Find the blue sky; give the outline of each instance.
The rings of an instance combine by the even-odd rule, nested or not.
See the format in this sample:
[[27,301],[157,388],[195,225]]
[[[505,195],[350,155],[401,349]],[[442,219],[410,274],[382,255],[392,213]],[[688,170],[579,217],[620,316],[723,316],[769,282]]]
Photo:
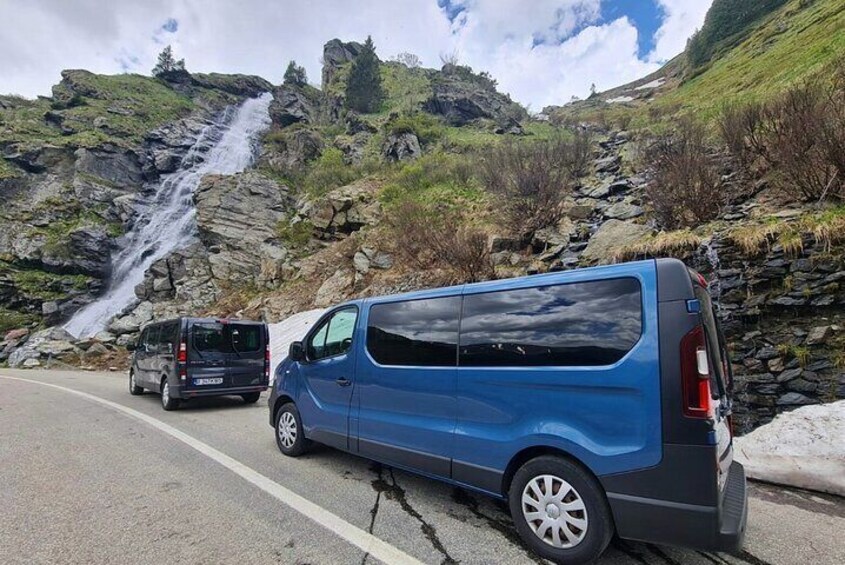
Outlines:
[[440,67],[442,54],[455,55],[461,63],[491,73],[501,89],[536,111],[549,104],[563,104],[573,96],[587,96],[592,83],[601,91],[644,76],[683,50],[688,36],[700,26],[712,0],[323,0],[319,2],[248,0],[78,0],[2,0],[0,6],[0,92],[31,96],[48,94],[63,68],[83,68],[106,74],[125,72],[149,74],[163,45],[172,45],[175,57],[184,58],[190,71],[256,74],[278,84],[289,59],[305,66],[312,81],[319,84],[321,48],[328,39],[361,40],[372,34],[380,58],[387,59],[403,51],[419,55],[425,67]]

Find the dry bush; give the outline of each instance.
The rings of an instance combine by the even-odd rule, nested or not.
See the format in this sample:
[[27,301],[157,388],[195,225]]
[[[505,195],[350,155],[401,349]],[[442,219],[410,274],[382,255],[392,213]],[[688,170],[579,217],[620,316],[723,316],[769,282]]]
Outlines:
[[693,227],[718,217],[726,197],[720,192],[720,174],[703,126],[693,120],[686,118],[680,121],[675,131],[660,138],[646,149],[645,156],[655,174],[647,189],[658,222],[665,228]]
[[397,246],[397,253],[410,263],[423,270],[435,266],[449,269],[454,275],[454,282],[473,282],[490,279],[495,276],[487,235],[482,231],[468,224],[459,212],[449,209],[430,209],[415,201],[408,200],[398,204],[393,208],[389,221]]
[[573,180],[584,173],[591,157],[591,139],[587,133],[580,132],[570,139],[558,134],[547,140],[522,142],[509,139],[486,150],[479,159],[479,177],[489,192],[500,197],[501,209],[508,227],[514,233],[527,238],[537,230],[559,223],[563,215],[562,201],[564,197],[573,187]]
[[826,198],[845,199],[845,63],[839,63],[819,77],[792,88],[780,97],[765,105],[754,103],[743,106],[732,105],[724,107],[719,118],[719,130],[730,152],[747,168],[757,168],[768,172],[775,187],[791,198],[805,200],[818,200]]

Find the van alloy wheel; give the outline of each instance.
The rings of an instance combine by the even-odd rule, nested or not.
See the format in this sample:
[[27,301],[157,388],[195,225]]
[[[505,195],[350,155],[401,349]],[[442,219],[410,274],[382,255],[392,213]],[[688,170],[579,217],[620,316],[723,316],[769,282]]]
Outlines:
[[568,549],[577,546],[584,538],[587,532],[588,522],[586,507],[580,495],[568,482],[554,475],[540,475],[529,481],[522,492],[522,512],[527,523],[536,536],[545,543],[555,548]]
[[162,404],[166,406],[170,402],[169,389],[169,385],[166,380],[163,385],[161,394],[162,400]]
[[297,425],[294,417],[291,412],[284,412],[280,418],[278,428],[279,439],[282,445],[287,449],[291,449],[296,441],[297,431]]

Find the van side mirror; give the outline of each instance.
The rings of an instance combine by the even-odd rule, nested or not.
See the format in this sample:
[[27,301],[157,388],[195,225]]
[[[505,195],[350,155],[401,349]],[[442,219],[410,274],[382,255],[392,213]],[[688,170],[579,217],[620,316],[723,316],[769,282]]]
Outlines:
[[300,341],[296,341],[291,343],[289,349],[289,358],[294,361],[301,361],[305,359],[305,352],[303,343]]

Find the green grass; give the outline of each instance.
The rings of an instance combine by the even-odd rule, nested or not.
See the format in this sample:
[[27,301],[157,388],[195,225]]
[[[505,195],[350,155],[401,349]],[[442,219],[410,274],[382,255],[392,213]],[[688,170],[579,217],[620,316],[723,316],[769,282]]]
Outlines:
[[310,221],[306,220],[300,221],[292,224],[289,219],[282,219],[277,226],[277,231],[281,240],[289,247],[293,249],[300,249],[306,246],[312,237],[314,227]]
[[[64,117],[64,125],[77,131],[70,135],[63,135],[58,127],[48,124],[44,118],[45,113],[51,110],[51,103],[48,99],[26,100],[16,99],[15,108],[0,111],[0,141],[22,142],[26,146],[46,143],[86,147],[90,147],[110,142],[125,146],[139,143],[146,132],[186,115],[196,107],[189,97],[174,90],[161,81],[150,77],[129,74],[119,75],[97,75],[83,71],[73,73],[74,82],[93,92],[93,96],[84,96],[78,99],[79,105],[59,111]],[[103,116],[106,128],[94,128],[93,121]],[[127,116],[108,110],[127,111]]]
[[4,334],[10,330],[29,326],[38,322],[39,318],[33,314],[25,313],[13,310],[0,306],[0,335]]
[[8,179],[17,177],[20,173],[19,169],[2,158],[0,158],[0,180]]
[[399,63],[381,63],[380,70],[383,88],[386,94],[385,111],[396,111],[404,113],[411,113],[417,111],[421,106],[431,95],[431,71],[423,68],[409,68]]
[[699,118],[714,117],[721,105],[728,101],[743,102],[767,99],[782,92],[795,83],[820,71],[830,62],[845,56],[845,4],[839,0],[817,0],[808,3],[804,0],[793,0],[764,20],[747,38],[674,91],[667,92],[655,102],[658,106],[667,107],[678,106],[685,111],[694,111]]

